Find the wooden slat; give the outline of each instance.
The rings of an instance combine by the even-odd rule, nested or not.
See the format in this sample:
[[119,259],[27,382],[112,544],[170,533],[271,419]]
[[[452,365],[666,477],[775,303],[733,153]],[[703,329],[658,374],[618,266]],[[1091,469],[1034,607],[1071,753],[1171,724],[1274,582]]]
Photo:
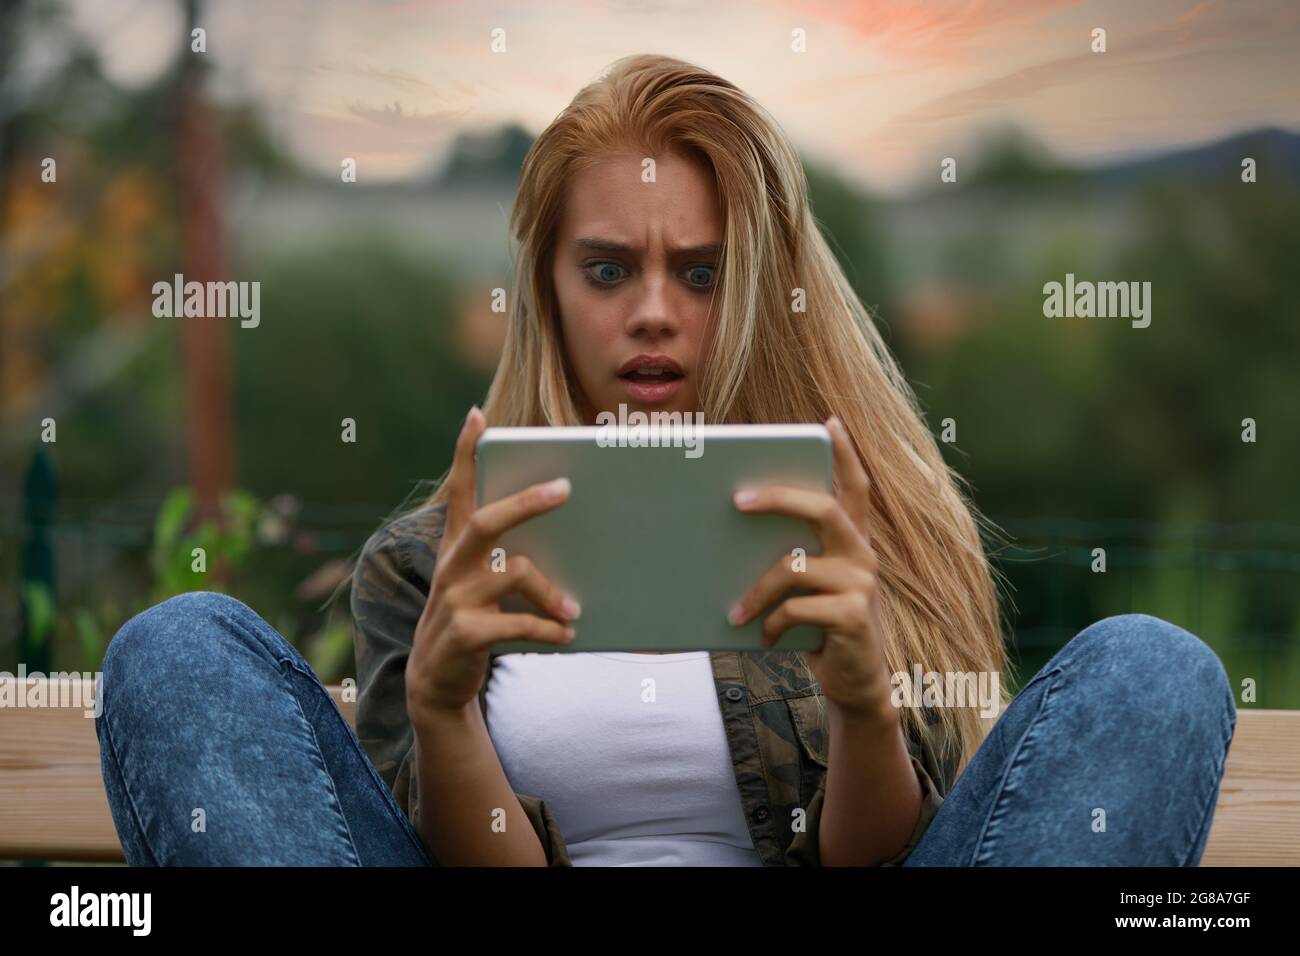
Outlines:
[[[0,708],[0,859],[29,859],[120,862],[123,858],[106,800],[93,719],[84,717],[82,708]],[[1300,711],[1240,710],[1214,821],[1202,866],[1300,865]],[[355,727],[355,703],[342,700],[342,687],[328,688],[349,723]]]
[[1220,789],[1216,812],[1201,866],[1300,866],[1300,710],[1238,710],[1237,725]]

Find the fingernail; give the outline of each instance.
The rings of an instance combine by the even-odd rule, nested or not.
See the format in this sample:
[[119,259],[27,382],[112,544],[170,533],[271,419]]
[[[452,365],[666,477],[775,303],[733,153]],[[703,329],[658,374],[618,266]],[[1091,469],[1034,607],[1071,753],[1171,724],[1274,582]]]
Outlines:
[[742,490],[735,493],[734,500],[737,506],[744,507],[753,503],[756,497],[754,491]]
[[743,607],[741,602],[736,602],[731,608],[728,614],[729,621],[734,625],[739,624],[743,617],[744,612]]
[[546,498],[550,501],[556,501],[561,500],[567,496],[571,490],[571,483],[566,477],[562,477],[549,482],[546,487]]
[[564,638],[566,642],[572,641],[576,636],[576,632],[574,628],[570,627],[566,627],[564,633]]
[[465,425],[468,426],[474,420],[475,412],[479,411],[477,404],[473,404],[467,414],[465,421]]
[[564,615],[570,619],[577,619],[580,615],[581,609],[579,603],[571,597],[566,596],[562,603],[561,608]]

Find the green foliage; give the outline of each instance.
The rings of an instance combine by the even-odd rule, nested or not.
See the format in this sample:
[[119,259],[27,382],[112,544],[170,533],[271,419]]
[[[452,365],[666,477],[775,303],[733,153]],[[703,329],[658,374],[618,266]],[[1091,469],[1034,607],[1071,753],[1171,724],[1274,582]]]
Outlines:
[[27,581],[23,585],[23,601],[28,621],[28,637],[32,646],[39,646],[45,643],[54,624],[55,608],[53,597],[48,587],[42,582]]
[[[188,529],[195,506],[193,493],[187,488],[176,488],[168,495],[159,510],[155,523],[152,564],[155,574],[153,601],[158,602],[177,594],[198,589],[221,590],[220,583],[214,583],[209,574],[219,566],[235,572],[251,550],[259,503],[249,492],[237,490],[225,495],[220,505],[221,519],[208,518],[192,529]],[[204,552],[201,561],[197,550]]]
[[[973,483],[980,508],[1015,534],[1018,546],[1001,565],[1013,584],[1018,614],[1011,619],[1031,673],[1084,624],[1110,614],[1137,611],[1164,617],[1198,634],[1219,652],[1235,686],[1249,676],[1260,684],[1257,706],[1300,707],[1300,684],[1281,679],[1300,667],[1300,614],[1294,585],[1300,566],[1300,499],[1293,493],[1300,466],[1300,404],[1295,401],[1295,358],[1300,352],[1300,287],[1290,278],[1300,241],[1300,197],[1283,179],[1246,185],[1230,174],[1217,181],[1153,181],[1130,194],[1105,200],[1121,221],[1090,217],[1087,203],[1063,200],[1026,213],[1013,226],[1021,239],[1014,259],[1001,221],[992,221],[976,268],[955,271],[974,284],[957,337],[940,348],[911,350],[904,365],[918,386],[933,430],[949,414],[958,420],[958,446],[941,445],[950,463]],[[1149,281],[1152,294],[1152,324],[1140,330],[1124,319],[1048,319],[1042,313],[1042,283],[1062,280],[1068,271],[1083,280]],[[968,234],[957,231],[943,254],[948,263],[972,255]],[[1107,549],[1107,573],[1093,573],[1086,558],[1093,547]],[[1245,417],[1257,421],[1257,441],[1241,440]],[[959,200],[950,215],[965,214]]]
[[[319,627],[312,621],[304,631],[301,605],[284,610],[292,600],[283,573],[275,575],[271,586],[279,592],[279,604],[250,597],[250,586],[263,576],[253,566],[282,554],[292,537],[293,527],[272,501],[264,503],[246,491],[236,490],[223,497],[217,518],[194,522],[195,496],[189,487],[176,487],[165,497],[156,514],[148,553],[153,582],[123,600],[117,594],[98,589],[87,601],[57,601],[45,585],[26,583],[23,592],[34,643],[49,642],[52,668],[96,671],[112,636],[129,617],[176,594],[197,590],[234,591],[258,608],[286,639],[298,645],[323,681],[335,682],[352,673],[353,649],[350,617],[326,615]],[[206,571],[194,570],[196,548],[205,549]],[[225,583],[212,573],[219,568],[225,568]]]
[[101,620],[91,609],[80,607],[74,610],[73,617],[79,652],[80,662],[76,669],[82,671],[92,671],[96,668],[107,646],[107,638],[101,625]]
[[[468,366],[459,353],[458,287],[431,262],[384,236],[352,236],[261,256],[253,270],[263,283],[263,323],[258,329],[233,336],[239,461],[243,486],[264,495],[284,489],[312,502],[367,505],[372,523],[403,499],[417,481],[438,476],[449,466],[456,436],[470,404],[482,402],[488,381],[487,371]],[[356,420],[356,442],[341,443],[342,419]]]

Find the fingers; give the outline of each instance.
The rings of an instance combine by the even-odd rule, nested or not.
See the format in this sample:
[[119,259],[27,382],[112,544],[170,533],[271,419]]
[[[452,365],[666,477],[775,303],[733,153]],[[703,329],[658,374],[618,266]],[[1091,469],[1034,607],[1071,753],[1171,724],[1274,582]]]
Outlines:
[[795,570],[793,558],[784,556],[769,568],[749,590],[734,605],[727,619],[737,626],[745,624],[794,589],[804,588],[813,591],[837,592],[847,590],[867,590],[874,585],[874,575],[843,557],[810,556],[804,559],[803,570]]
[[569,479],[561,477],[551,481],[534,484],[516,493],[473,510],[464,522],[460,533],[447,557],[447,574],[453,580],[481,566],[500,535],[507,530],[537,515],[550,511],[567,500],[571,490]]
[[742,489],[735,494],[736,507],[747,513],[780,513],[807,521],[813,526],[824,551],[851,553],[865,543],[860,533],[836,498],[824,492],[810,491],[789,486],[770,484]]
[[858,634],[871,625],[871,600],[865,592],[854,591],[793,597],[786,600],[764,619],[762,645],[770,649],[788,629],[800,624],[820,626],[828,632],[832,631],[847,634]]
[[496,642],[518,639],[531,640],[554,645],[564,645],[573,640],[575,631],[568,625],[531,614],[502,613],[492,610],[461,610],[452,614],[445,633],[447,639],[457,645],[466,653],[490,649]]
[[854,448],[847,430],[837,417],[833,416],[825,422],[832,439],[835,479],[844,508],[855,521],[864,535],[868,534],[867,517],[869,513],[869,478]]
[[580,615],[580,607],[569,595],[549,581],[526,556],[516,555],[509,558],[503,571],[480,571],[450,589],[446,599],[451,607],[483,608],[495,604],[509,593],[518,592],[543,611],[570,622]]
[[476,496],[476,474],[475,451],[477,440],[486,426],[485,419],[479,407],[475,405],[470,409],[457,440],[451,469],[447,478],[448,496],[447,517],[443,535],[444,542],[451,543],[457,541],[466,521],[475,510]]

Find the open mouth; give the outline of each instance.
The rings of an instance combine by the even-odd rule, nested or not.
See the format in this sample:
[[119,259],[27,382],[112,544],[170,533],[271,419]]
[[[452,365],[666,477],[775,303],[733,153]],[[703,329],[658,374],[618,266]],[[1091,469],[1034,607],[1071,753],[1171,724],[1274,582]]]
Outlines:
[[661,368],[657,369],[639,368],[619,376],[629,382],[647,384],[663,384],[667,382],[680,380],[683,376],[673,370]]
[[682,367],[678,361],[666,353],[642,352],[626,360],[619,368],[618,377],[623,380],[626,392],[633,401],[648,405],[666,402],[678,391],[685,376]]

